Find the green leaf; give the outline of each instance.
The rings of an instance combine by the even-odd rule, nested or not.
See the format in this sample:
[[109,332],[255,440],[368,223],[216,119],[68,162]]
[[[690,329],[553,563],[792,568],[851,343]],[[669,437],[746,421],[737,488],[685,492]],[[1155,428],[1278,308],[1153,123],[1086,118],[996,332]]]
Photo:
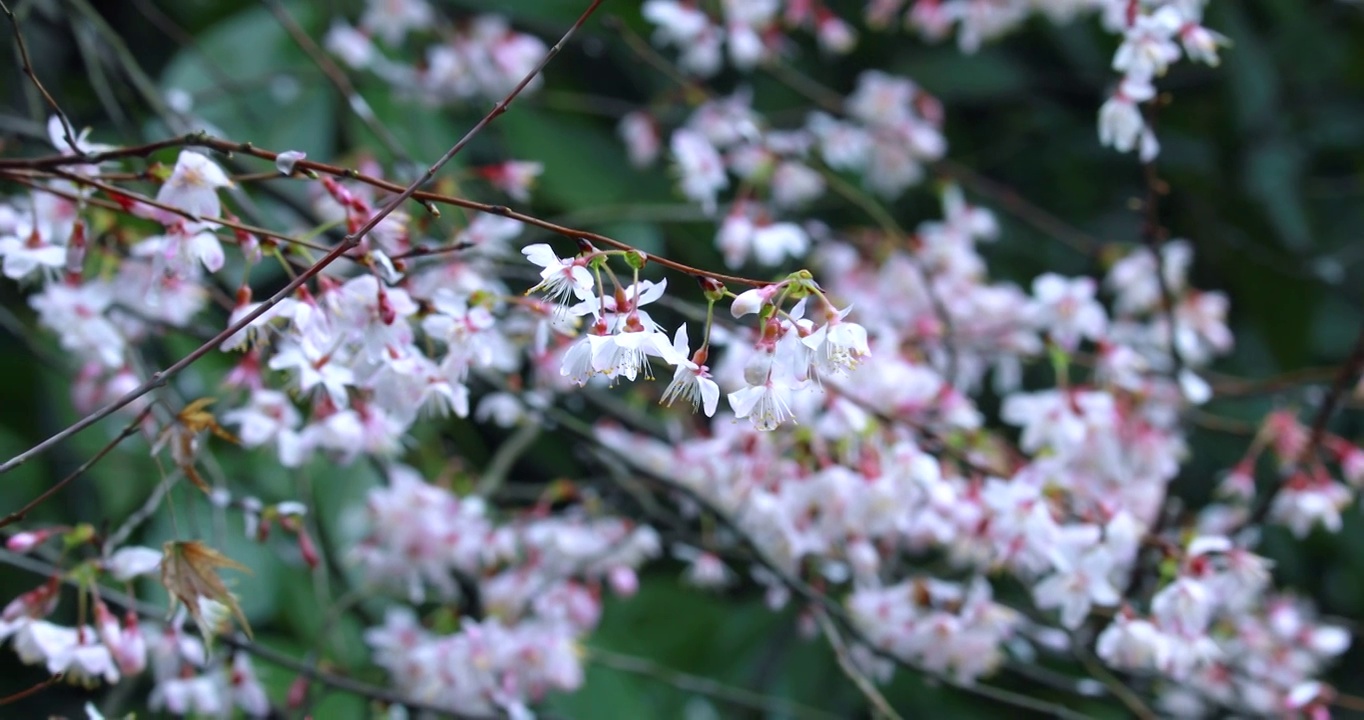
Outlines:
[[1031,86],[1026,67],[1001,49],[987,47],[973,55],[963,55],[954,46],[935,48],[912,56],[896,70],[922,83],[925,89],[947,103],[988,100],[994,102],[1027,94]]
[[504,139],[509,159],[534,159],[544,164],[544,172],[537,182],[535,193],[537,199],[563,209],[579,210],[602,205],[615,204],[626,198],[638,202],[667,195],[667,185],[658,174],[642,177],[626,165],[622,145],[607,128],[583,118],[550,114],[529,105],[514,104],[509,112],[496,121]]
[[[197,38],[195,46],[183,49],[168,63],[160,82],[167,91],[185,91],[197,97],[193,111],[230,138],[278,150],[299,150],[315,157],[327,157],[332,153],[336,126],[335,92],[266,7],[252,6],[211,27]],[[301,25],[310,27],[319,6],[300,2],[285,3],[288,10]]]

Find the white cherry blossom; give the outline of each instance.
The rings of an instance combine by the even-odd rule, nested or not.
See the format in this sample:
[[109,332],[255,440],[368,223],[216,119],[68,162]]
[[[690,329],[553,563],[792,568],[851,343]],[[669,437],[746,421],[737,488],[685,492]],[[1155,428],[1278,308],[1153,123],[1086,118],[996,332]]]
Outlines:
[[156,199],[160,203],[172,206],[188,213],[196,218],[220,217],[222,213],[217,189],[233,186],[232,182],[218,165],[202,154],[185,149],[180,154],[171,174],[159,190]]

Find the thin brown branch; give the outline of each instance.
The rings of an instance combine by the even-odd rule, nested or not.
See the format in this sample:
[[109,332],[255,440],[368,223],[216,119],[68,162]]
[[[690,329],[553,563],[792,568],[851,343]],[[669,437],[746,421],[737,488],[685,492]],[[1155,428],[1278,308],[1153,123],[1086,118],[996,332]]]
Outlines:
[[1088,673],[1100,682],[1139,720],[1154,720],[1158,717],[1148,704],[1120,679],[1104,667],[1100,661],[1092,655],[1088,648],[1080,647],[1077,643],[1076,654]]
[[687,692],[701,694],[740,707],[773,715],[809,719],[832,719],[840,717],[832,713],[803,705],[778,697],[773,697],[739,687],[730,686],[705,677],[694,675],[669,668],[645,658],[631,656],[596,647],[584,647],[588,660],[604,667],[649,677]]
[[278,0],[262,0],[281,25],[296,43],[309,57],[342,95],[351,111],[394,157],[404,162],[411,163],[411,159],[388,127],[379,121],[370,106],[357,91],[346,74],[316,43]]
[[1097,256],[1102,249],[1103,243],[1100,239],[1073,226],[1047,210],[1031,202],[1017,191],[1002,183],[987,177],[966,166],[949,159],[936,161],[932,167],[942,176],[958,183],[970,191],[995,203],[1008,214],[1022,221],[1045,235],[1052,237],[1080,253],[1090,257]]
[[[969,190],[998,204],[1004,211],[1043,233],[1056,239],[1087,256],[1097,256],[1103,243],[1093,236],[1072,226],[1057,216],[1031,202],[1015,190],[950,159],[944,158],[933,163],[932,167],[940,176],[957,183]],[[844,115],[843,96],[785,63],[774,63],[763,67],[769,74],[789,88],[799,93],[825,110],[837,115]]]
[[[1325,438],[1328,424],[1345,397],[1352,384],[1357,381],[1364,369],[1364,327],[1361,327],[1352,351],[1345,363],[1340,366],[1332,387],[1319,406],[1313,420],[1308,441],[1303,447],[1295,463],[1299,468],[1313,461]],[[1247,518],[1245,526],[1257,525],[1264,522],[1272,508],[1273,502],[1284,483],[1280,482],[1272,487],[1260,497],[1254,510]]]
[[77,137],[69,118],[39,79],[34,69],[17,17],[7,4],[0,0],[0,8],[9,19],[20,56],[23,72],[31,81],[52,111],[56,114],[62,126],[65,138],[70,146],[72,152],[80,154],[77,141]]
[[[637,459],[618,449],[600,445],[603,452],[626,464],[638,474],[682,495],[715,519],[751,553],[753,561],[771,573],[796,597],[807,603],[812,611],[825,613],[850,638],[864,647],[875,656],[917,673],[926,673],[937,681],[996,702],[1037,712],[1046,716],[1071,720],[1083,720],[1086,716],[1055,703],[979,682],[959,681],[949,675],[928,673],[878,646],[867,637],[837,601],[769,558],[760,545],[738,523],[707,497],[667,475],[637,463]],[[591,426],[572,414],[551,406],[543,412],[553,419],[559,429],[585,441],[596,443],[597,437]]]
[[[201,65],[212,80],[215,88],[232,88],[238,85],[238,79],[231,74],[207,52],[203,49],[191,33],[163,11],[151,0],[133,0],[133,5],[137,8],[141,15],[179,46],[199,56]],[[260,125],[266,122],[250,103],[240,102],[240,93],[229,93],[229,97],[237,101],[230,103],[234,112],[243,120],[252,125]]]
[[[578,241],[584,241],[620,250],[635,250],[630,244],[600,234],[568,227],[513,210],[506,206],[483,203],[455,196],[425,191],[415,191],[405,197],[428,204],[447,205],[510,218],[527,225]],[[239,153],[273,162],[279,153],[257,147],[248,142],[242,143],[211,137],[201,132],[139,146],[90,155],[82,163],[149,155],[160,150],[176,147],[202,147],[228,154]],[[295,164],[296,171],[310,171],[359,182],[387,192],[404,192],[404,186],[384,179],[367,175],[350,168],[300,158]],[[649,255],[648,260],[663,267],[695,277],[708,277],[722,282],[754,287],[762,287],[772,282],[704,270],[658,255]],[[72,158],[62,155],[27,159],[0,159],[0,173],[14,168],[47,169],[75,164]],[[427,181],[424,176],[417,181],[419,185]],[[432,253],[428,250],[414,255]]]
[[1356,713],[1364,713],[1364,697],[1347,694],[1336,691],[1331,698],[1331,704],[1337,707]]
[[19,701],[41,692],[64,679],[64,673],[56,673],[48,678],[30,687],[2,698],[0,698],[0,706],[11,704]]
[[618,17],[613,16],[607,18],[604,24],[619,35],[629,49],[648,64],[654,67],[679,85],[687,95],[688,102],[710,97],[710,91],[701,84],[685,75],[672,63],[665,58]]
[[837,663],[842,671],[854,684],[874,709],[873,716],[890,720],[902,720],[901,716],[892,708],[884,696],[857,666],[850,653],[847,645],[825,612],[816,609],[815,617],[830,646],[834,651]]
[[1257,379],[1251,379],[1207,371],[1200,372],[1212,383],[1214,399],[1240,398],[1271,394],[1300,389],[1305,386],[1326,382],[1334,378],[1340,369],[1335,366],[1300,368],[1269,377]]
[[[1169,184],[1160,178],[1154,159],[1142,163],[1143,176],[1146,187],[1146,196],[1143,202],[1144,217],[1141,233],[1141,239],[1153,257],[1163,308],[1166,315],[1170,357],[1174,365],[1172,375],[1176,375],[1187,366],[1178,345],[1178,334],[1177,317],[1174,294],[1166,275],[1166,265],[1162,250],[1170,235],[1160,219],[1160,199],[1169,192]],[[1145,107],[1145,120],[1151,132],[1155,132],[1156,122],[1160,106],[1168,100],[1168,96],[1159,96]]]
[[[957,353],[955,342],[955,324],[933,281],[933,275],[913,249],[909,248],[906,255],[929,302],[931,309],[942,329],[943,334],[942,341],[947,360],[944,374],[948,383],[956,383]],[[882,232],[894,242],[909,245],[911,237],[880,203],[833,172],[824,172],[824,179],[833,191],[864,210],[881,228]]]
[[129,86],[140,96],[149,108],[174,132],[184,133],[190,130],[189,123],[184,115],[173,110],[168,106],[157,84],[141,67],[123,38],[87,0],[64,0],[74,13],[71,19],[73,25],[77,17],[81,18],[104,43],[114,62]]
[[136,433],[138,429],[151,412],[151,405],[143,410],[115,437],[94,455],[61,480],[44,491],[28,503],[0,519],[0,528],[21,521],[36,507],[60,491],[91,468],[111,452],[126,439]]
[[[327,251],[331,248],[260,227],[214,216],[199,216],[132,191],[59,169],[54,169],[52,173],[74,183],[96,188],[113,197],[121,197],[177,215],[193,222],[208,222],[290,244],[305,247],[321,252]],[[0,177],[22,183],[36,191],[49,193],[76,202],[92,202],[96,198],[84,198],[76,194],[40,184],[28,178],[0,171]],[[132,215],[132,211],[115,202],[100,202],[99,206]]]

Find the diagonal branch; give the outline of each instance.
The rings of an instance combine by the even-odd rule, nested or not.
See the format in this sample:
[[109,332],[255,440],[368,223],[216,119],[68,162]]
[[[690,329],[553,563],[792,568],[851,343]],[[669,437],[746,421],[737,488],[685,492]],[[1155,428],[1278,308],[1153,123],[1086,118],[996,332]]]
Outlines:
[[65,137],[73,153],[81,154],[77,142],[76,134],[68,117],[62,110],[54,98],[41,82],[35,71],[16,15],[4,2],[0,0],[0,8],[8,18],[13,28],[13,33],[21,59],[23,72],[32,82],[44,99],[46,103],[59,119],[62,126]]
[[892,708],[884,696],[857,666],[846,643],[826,613],[817,609],[814,614],[822,631],[835,654],[837,663],[846,676],[850,679],[875,710],[874,716],[886,720],[902,720],[901,716]]
[[[1299,468],[1313,459],[1319,449],[1325,437],[1327,425],[1337,409],[1343,401],[1349,388],[1360,376],[1364,369],[1364,327],[1361,327],[1353,349],[1345,363],[1340,366],[1333,384],[1327,396],[1322,401],[1313,420],[1308,441],[1303,447],[1295,463]],[[1263,494],[1254,510],[1243,524],[1243,528],[1264,522],[1272,508],[1274,500],[1284,483],[1280,482]]]
[[94,455],[61,480],[47,489],[22,507],[0,518],[0,528],[4,527],[24,519],[29,512],[86,472],[111,452],[126,439],[136,433],[142,423],[150,414],[152,407],[148,406],[124,428],[121,432]]

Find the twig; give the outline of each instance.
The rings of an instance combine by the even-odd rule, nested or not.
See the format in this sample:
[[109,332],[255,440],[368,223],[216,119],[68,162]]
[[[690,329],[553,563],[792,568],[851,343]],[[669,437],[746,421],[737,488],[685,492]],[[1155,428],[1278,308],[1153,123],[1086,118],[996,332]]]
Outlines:
[[143,99],[147,106],[153,110],[173,132],[183,133],[191,129],[184,115],[169,108],[155,83],[140,66],[124,40],[108,23],[100,13],[86,0],[65,0],[75,12],[83,17],[90,26],[104,41],[120,65],[124,75],[132,87]]
[[[319,630],[317,644],[309,653],[304,661],[314,672],[318,670],[328,638],[339,647],[340,645],[333,631],[337,623],[356,605],[366,599],[364,594],[359,591],[350,591],[335,601],[328,609]],[[298,709],[298,717],[303,718],[309,717],[315,698],[310,684]]]
[[[1362,326],[1353,349],[1346,362],[1341,365],[1331,389],[1318,408],[1312,424],[1308,441],[1301,450],[1294,465],[1300,467],[1311,461],[1321,446],[1326,433],[1326,427],[1352,384],[1364,369],[1364,328]],[[1256,525],[1264,522],[1272,508],[1273,502],[1284,483],[1280,482],[1263,494],[1253,512],[1248,516],[1244,526]]]
[[[641,474],[684,496],[687,500],[716,518],[726,531],[732,534],[740,545],[749,549],[755,562],[771,573],[794,595],[810,605],[812,610],[824,612],[852,638],[876,656],[916,673],[926,674],[933,679],[961,690],[1005,704],[1034,711],[1052,717],[1070,720],[1086,720],[1087,716],[1069,710],[1061,705],[986,684],[959,681],[949,676],[929,673],[884,650],[868,639],[837,602],[805,581],[789,572],[767,556],[760,545],[726,513],[707,497],[670,477],[636,463],[630,456],[618,449],[599,444],[602,450],[624,461]],[[597,437],[589,425],[574,415],[551,406],[544,410],[545,415],[553,419],[558,428],[587,441],[597,443]]]
[[357,246],[368,233],[408,199],[466,146],[470,140],[494,119],[504,113],[509,105],[560,50],[566,42],[600,5],[603,0],[595,0],[563,37],[508,95],[420,176],[382,207],[361,227],[347,236],[333,249],[256,308],[165,370],[154,373],[148,380],[119,398],[1,465],[0,474],[4,474],[60,442],[108,416],[156,388],[164,386],[173,377],[220,345],[225,340],[249,325],[320,273],[333,262]]
[[774,715],[801,718],[834,719],[840,717],[826,711],[796,703],[782,698],[769,696],[739,687],[727,685],[706,677],[694,675],[666,667],[645,658],[631,656],[596,647],[584,647],[587,659],[599,665],[617,670],[651,677],[685,691],[701,694],[744,708]]
[[1094,257],[1100,253],[1103,243],[1099,238],[1072,226],[1054,214],[1032,203],[1015,190],[1000,182],[987,177],[964,165],[948,159],[942,159],[933,164],[934,169],[947,178],[959,183],[971,191],[997,204],[1008,213],[1046,235],[1054,238],[1084,255]]
[[[970,190],[997,203],[1008,213],[1087,256],[1097,256],[1102,244],[1097,238],[1072,226],[1053,214],[1029,201],[1019,193],[999,182],[986,177],[960,163],[945,158],[932,163],[933,169],[942,176],[961,184]],[[844,115],[844,101],[840,94],[784,63],[772,63],[763,68],[776,79],[831,113],[838,115]]]
[[686,92],[690,99],[710,97],[711,93],[701,84],[686,76],[626,24],[617,17],[611,16],[603,23],[610,29],[615,30],[630,50],[647,63],[651,65],[675,82]]
[[816,609],[814,616],[835,654],[836,660],[843,673],[847,676],[870,703],[875,710],[875,714],[888,720],[902,720],[901,716],[891,707],[883,695],[856,665],[850,654],[846,644],[825,612]]
[[[1163,306],[1167,317],[1170,356],[1174,364],[1172,375],[1176,375],[1187,366],[1178,345],[1178,335],[1177,318],[1174,295],[1166,276],[1166,264],[1163,252],[1164,242],[1164,232],[1156,221],[1148,218],[1146,225],[1148,229],[1143,231],[1142,235],[1148,251],[1152,254]],[[1152,187],[1144,204],[1149,208],[1148,213],[1153,216],[1156,212],[1159,183],[1163,182],[1156,177],[1153,163],[1147,163],[1148,183],[1152,183]],[[1152,226],[1158,229],[1152,231]]]
[[1117,699],[1123,703],[1132,714],[1140,720],[1155,720],[1159,716],[1128,686],[1104,667],[1097,659],[1093,657],[1088,648],[1077,646],[1074,652],[1088,673],[1102,683]]
[[75,39],[76,45],[87,73],[87,86],[91,88],[101,104],[106,114],[124,136],[135,137],[132,123],[119,103],[114,90],[119,85],[111,80],[100,60],[94,37],[87,26],[80,26],[68,17],[68,28]]
[[512,435],[501,443],[486,467],[475,491],[476,494],[486,499],[495,494],[505,481],[512,466],[537,438],[541,431],[539,424],[534,422],[526,422],[519,426]]
[[1336,691],[1331,700],[1331,704],[1343,709],[1349,710],[1356,713],[1364,712],[1364,697],[1355,696]]
[[4,2],[0,0],[0,8],[8,18],[13,28],[13,33],[21,59],[22,69],[42,96],[45,102],[58,117],[63,129],[64,135],[73,153],[81,154],[73,127],[68,117],[39,79],[32,65],[31,59],[17,18],[14,13]]
[[[942,327],[943,335],[943,348],[947,355],[947,364],[943,374],[949,384],[956,384],[957,355],[954,339],[954,322],[933,283],[933,276],[922,260],[911,248],[906,254],[910,266],[914,268],[931,309]],[[896,242],[910,243],[910,236],[881,204],[861,191],[834,172],[826,171],[823,175],[830,188],[843,197],[863,209],[881,228],[883,232]]]
[[1200,372],[1213,386],[1214,398],[1221,400],[1272,394],[1300,389],[1304,386],[1322,383],[1334,378],[1339,369],[1337,366],[1299,368],[1266,378],[1251,379],[1207,371]]
[[387,126],[378,121],[371,107],[357,91],[345,73],[312,39],[278,0],[262,0],[284,29],[317,66],[342,95],[351,111],[395,158],[410,165],[413,161]]
[[[1168,185],[1160,179],[1154,158],[1141,164],[1147,192],[1143,204],[1144,216],[1141,239],[1153,257],[1157,280],[1166,317],[1171,359],[1174,365],[1172,376],[1176,376],[1187,366],[1178,345],[1177,316],[1173,293],[1166,276],[1166,265],[1162,250],[1168,238],[1168,233],[1160,221],[1159,198],[1170,191]],[[1151,132],[1155,131],[1157,114],[1163,98],[1159,97],[1145,107],[1145,121]]]
[[[228,89],[234,86],[236,79],[229,73],[207,52],[203,49],[191,33],[155,5],[152,0],[133,0],[133,3],[142,15],[163,33],[180,46],[200,56],[203,68],[212,79],[214,88]],[[239,117],[250,125],[260,125],[268,122],[248,103],[242,102],[236,93],[228,93],[236,101],[229,104]]]
[[161,502],[180,478],[181,469],[175,468],[172,473],[161,478],[140,507],[126,518],[117,529],[106,537],[103,544],[102,553],[106,554],[115,548],[121,547],[131,533],[154,515],[161,506]]
[[[599,234],[567,227],[499,205],[478,202],[455,196],[417,190],[408,197],[421,202],[443,204],[505,217],[577,241],[584,241],[620,250],[635,250],[630,244]],[[279,153],[258,148],[248,142],[242,143],[211,137],[204,133],[194,133],[175,138],[89,155],[82,163],[149,155],[160,150],[176,147],[204,147],[228,154],[241,153],[273,162]],[[405,186],[361,173],[353,169],[304,159],[294,163],[296,168],[356,181],[387,192],[402,192]],[[696,277],[708,277],[722,282],[757,287],[767,286],[772,282],[704,270],[658,255],[648,255],[648,261],[672,270]],[[16,168],[43,169],[75,164],[72,158],[63,155],[26,159],[0,158],[0,172]],[[434,254],[434,250],[428,249],[416,254]],[[453,249],[466,249],[457,245]]]
[[4,697],[0,699],[0,706],[7,705],[19,701],[36,694],[46,689],[59,682],[65,677],[64,673],[56,673],[50,677],[28,688]]
[[841,116],[845,110],[845,99],[841,94],[785,63],[775,62],[764,64],[763,69],[784,85],[801,94],[828,112]]
[[[144,195],[59,169],[54,169],[53,173],[74,183],[94,187],[114,197],[123,197],[135,202],[169,212],[193,222],[207,222],[267,238],[312,249],[320,252],[330,250],[328,247],[263,228],[219,217],[197,215],[155,200]],[[56,188],[42,185],[30,178],[0,171],[0,176],[26,185],[36,191],[49,193],[76,202],[91,202],[105,208],[128,214],[136,214],[115,202],[98,202],[99,198],[88,198]]]
[[139,413],[121,432],[94,455],[61,480],[44,491],[24,506],[0,519],[0,529],[24,519],[33,509],[58,492],[87,471],[107,455],[124,440],[136,433],[143,420],[150,414],[152,407],[148,406]]

